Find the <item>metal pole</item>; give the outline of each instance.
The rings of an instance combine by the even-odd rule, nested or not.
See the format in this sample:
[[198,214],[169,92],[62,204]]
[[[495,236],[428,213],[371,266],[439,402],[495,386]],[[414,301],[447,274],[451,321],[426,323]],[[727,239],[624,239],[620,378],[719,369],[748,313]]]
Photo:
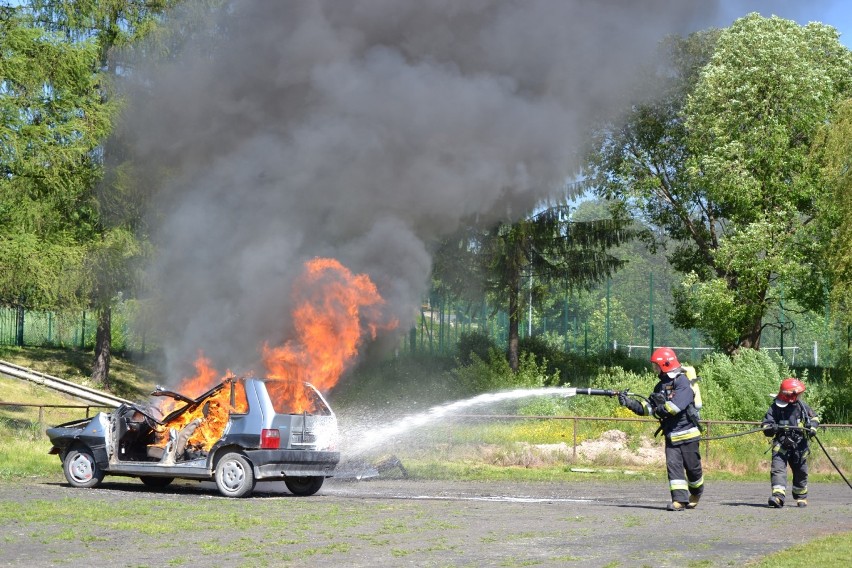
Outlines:
[[609,348],[610,342],[610,323],[611,309],[610,305],[611,287],[611,279],[607,277],[606,298],[606,313],[605,336],[605,350]]
[[530,274],[529,285],[529,294],[528,315],[528,337],[532,337],[532,274]]
[[573,425],[573,457],[576,461],[577,453],[577,430],[578,420],[575,416],[572,421]]
[[649,329],[650,333],[649,350],[649,355],[653,353],[654,347],[654,327],[653,304],[654,300],[653,289],[653,272],[649,272]]
[[784,354],[784,319],[783,296],[783,282],[780,287],[779,302],[779,308],[780,312],[779,316],[780,328],[780,349],[782,361],[786,361]]

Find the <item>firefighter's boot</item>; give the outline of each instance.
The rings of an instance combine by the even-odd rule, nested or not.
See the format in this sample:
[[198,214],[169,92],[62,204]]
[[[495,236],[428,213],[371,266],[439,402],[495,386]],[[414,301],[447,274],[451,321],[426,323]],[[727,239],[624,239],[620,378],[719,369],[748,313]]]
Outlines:
[[768,499],[768,506],[775,508],[782,508],[784,505],[784,496],[780,494],[775,493]]
[[686,508],[691,510],[696,508],[698,505],[700,499],[700,495],[690,495],[688,505],[687,503]]
[[798,507],[807,507],[807,499],[803,497],[799,498],[797,498],[796,501]]
[[667,505],[667,510],[670,511],[681,511],[685,510],[686,506],[686,504],[681,502],[673,501]]

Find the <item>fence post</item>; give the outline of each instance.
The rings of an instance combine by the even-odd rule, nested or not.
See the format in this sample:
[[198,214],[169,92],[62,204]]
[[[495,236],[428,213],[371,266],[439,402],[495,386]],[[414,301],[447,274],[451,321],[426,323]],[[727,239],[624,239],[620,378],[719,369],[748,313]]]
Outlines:
[[577,428],[578,420],[575,416],[573,419],[572,417],[573,429],[572,427],[573,433],[573,459],[576,460],[577,454]]
[[40,405],[38,408],[39,408],[38,417],[38,421],[39,425],[44,424],[44,419],[43,415],[44,407]]
[[610,342],[610,328],[611,308],[610,304],[611,288],[611,278],[607,278],[606,287],[606,307],[605,330],[604,350],[608,349]]
[[653,303],[653,272],[649,272],[649,335],[650,333],[649,342],[649,355],[653,353],[655,340],[654,337],[654,326]]

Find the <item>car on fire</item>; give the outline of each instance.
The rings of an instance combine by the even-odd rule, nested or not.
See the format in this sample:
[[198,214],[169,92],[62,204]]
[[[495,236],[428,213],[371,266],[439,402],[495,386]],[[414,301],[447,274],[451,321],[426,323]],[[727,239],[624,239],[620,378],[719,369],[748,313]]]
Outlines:
[[339,461],[337,419],[321,393],[307,382],[249,377],[229,377],[195,399],[159,387],[150,395],[165,398],[160,405],[124,403],[111,412],[101,412],[90,418],[69,422],[46,430],[53,446],[49,453],[59,455],[67,482],[77,488],[97,487],[106,475],[137,477],[150,488],[164,488],[176,478],[215,482],[220,493],[228,498],[249,496],[259,480],[283,480],[289,491],[297,496],[310,496],[320,490],[325,479],[332,476]]

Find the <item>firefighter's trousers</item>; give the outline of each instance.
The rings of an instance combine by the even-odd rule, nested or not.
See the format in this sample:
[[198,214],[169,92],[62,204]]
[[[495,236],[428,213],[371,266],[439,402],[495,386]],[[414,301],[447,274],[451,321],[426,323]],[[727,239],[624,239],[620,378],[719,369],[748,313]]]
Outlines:
[[807,496],[808,474],[807,451],[799,451],[787,452],[778,451],[773,452],[771,466],[771,474],[772,494],[786,495],[787,477],[787,470],[788,464],[793,475],[792,494],[794,499],[796,499]]
[[700,440],[696,439],[673,447],[667,438],[665,449],[667,472],[672,501],[684,503],[688,502],[689,495],[701,496],[704,489],[704,483],[699,446]]

